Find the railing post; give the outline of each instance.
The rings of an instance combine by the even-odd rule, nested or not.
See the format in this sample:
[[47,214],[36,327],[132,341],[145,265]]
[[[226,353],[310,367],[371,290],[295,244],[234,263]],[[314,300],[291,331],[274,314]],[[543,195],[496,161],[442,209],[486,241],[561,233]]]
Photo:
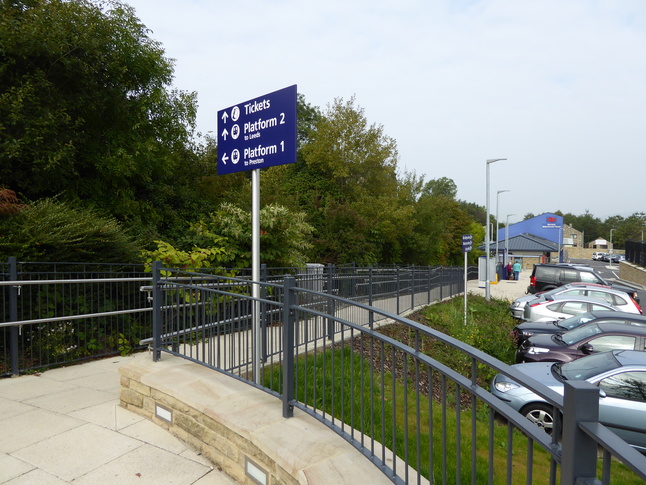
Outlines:
[[294,312],[292,307],[295,301],[293,289],[295,285],[295,279],[287,276],[284,281],[283,334],[283,357],[282,361],[283,367],[283,391],[282,395],[283,405],[283,417],[288,418],[293,417],[294,383],[294,353],[295,349],[294,336]]
[[[373,305],[373,268],[371,264],[369,267],[369,278],[368,301],[368,305],[372,307]],[[374,315],[372,311],[369,314],[369,328],[373,330],[374,320]]]
[[414,309],[415,305],[414,306],[416,289],[415,282],[415,267],[416,266],[412,265],[411,270],[411,305],[410,309],[411,311]]
[[[330,296],[328,299],[328,306],[327,310],[329,315],[335,315],[335,301],[333,297],[332,299],[333,291],[334,274],[335,267],[332,263],[328,263],[328,293]],[[330,317],[328,317],[327,322],[327,336],[328,340],[332,340],[334,336],[334,320]]]
[[[19,365],[19,326],[10,326],[10,346],[11,352],[10,356],[11,374],[14,377],[18,376],[20,372]],[[9,321],[18,321],[18,294],[19,289],[17,285],[9,286]],[[8,257],[9,271],[9,277],[10,281],[18,281],[17,272],[17,261],[15,257]]]
[[439,301],[442,301],[443,299],[443,293],[444,279],[444,275],[443,266],[440,266],[439,271],[440,269],[440,296]]
[[[260,288],[260,293],[262,301],[261,304],[261,319],[260,323],[261,331],[261,358],[263,363],[267,362],[267,306],[266,302],[267,296],[267,285],[263,284]],[[266,283],[268,279],[267,265],[262,262],[260,270],[260,276],[261,282]]]
[[585,483],[589,485],[600,484],[596,477],[597,453],[597,443],[578,427],[580,422],[594,422],[599,420],[599,388],[586,381],[574,381],[566,380],[564,384],[563,429],[561,473],[561,484]]
[[156,362],[160,360],[161,356],[161,343],[163,295],[161,287],[161,275],[162,261],[154,261],[152,265],[153,278],[152,281],[153,303],[153,361]]
[[400,287],[401,283],[400,278],[400,270],[399,266],[397,266],[396,271],[396,314],[399,315],[400,313]]

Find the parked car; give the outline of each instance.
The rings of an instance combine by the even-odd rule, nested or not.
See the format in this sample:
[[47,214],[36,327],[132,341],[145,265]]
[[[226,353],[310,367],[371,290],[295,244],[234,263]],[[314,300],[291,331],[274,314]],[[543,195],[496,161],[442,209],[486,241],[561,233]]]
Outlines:
[[[591,311],[600,310],[620,311],[620,310],[604,300],[583,296],[555,295],[544,299],[540,299],[525,306],[523,320],[537,322],[541,321],[546,322],[568,318],[571,316]],[[635,303],[633,313],[640,314]]]
[[594,353],[603,352],[617,349],[646,351],[646,327],[621,324],[617,323],[598,323],[592,322],[580,326],[562,334],[537,334],[524,341],[516,352],[516,363],[531,362],[569,362]]
[[593,252],[592,256],[592,260],[601,260],[602,257],[604,253],[602,252]]
[[[547,299],[551,296],[558,295],[567,295],[588,296],[604,300],[623,311],[629,311],[625,307],[633,308],[636,304],[631,301],[631,296],[625,291],[615,289],[609,286],[592,283],[570,283],[545,292],[524,296],[516,299],[510,306],[510,310],[514,318],[524,319],[524,311],[527,304],[536,303],[541,299]],[[637,303],[637,305],[641,313],[641,309]],[[630,290],[631,294],[634,291]]]
[[[646,362],[646,352],[617,350],[589,356],[569,363],[541,363],[519,364],[514,367],[523,373],[563,395],[565,380],[585,380],[599,387],[599,420],[627,442],[642,452],[646,451]],[[549,433],[553,430],[554,408],[541,397],[515,381],[499,373],[492,381],[491,390],[493,394]],[[629,427],[636,431],[625,430]]]
[[563,320],[548,322],[522,322],[513,329],[513,339],[519,347],[526,339],[538,334],[561,334],[585,324],[592,322],[597,323],[618,323],[628,325],[637,325],[646,326],[646,316],[614,311],[595,311],[579,314]]
[[639,298],[635,289],[609,283],[594,271],[594,269],[588,266],[576,264],[541,264],[534,265],[530,279],[530,283],[526,290],[529,295],[551,290],[569,283],[579,282],[594,283],[607,286],[627,292],[638,304]]

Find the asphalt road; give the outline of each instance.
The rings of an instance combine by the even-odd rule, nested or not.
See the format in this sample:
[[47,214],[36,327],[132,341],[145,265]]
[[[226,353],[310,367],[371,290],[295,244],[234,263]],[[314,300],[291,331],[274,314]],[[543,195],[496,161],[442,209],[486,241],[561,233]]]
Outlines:
[[[579,263],[588,265],[593,268],[596,272],[606,280],[612,281],[619,278],[619,271],[618,264],[614,263],[611,265],[607,262],[591,260],[578,259],[574,259],[569,262],[575,263]],[[639,296],[641,304],[646,304],[646,291],[638,290],[637,292]]]

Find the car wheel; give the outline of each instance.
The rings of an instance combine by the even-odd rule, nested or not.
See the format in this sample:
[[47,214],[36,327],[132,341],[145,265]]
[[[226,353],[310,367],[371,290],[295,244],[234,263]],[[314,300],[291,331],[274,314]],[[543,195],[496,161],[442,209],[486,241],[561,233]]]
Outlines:
[[554,411],[553,407],[543,403],[533,403],[524,407],[521,413],[532,422],[549,434],[552,433],[554,426]]

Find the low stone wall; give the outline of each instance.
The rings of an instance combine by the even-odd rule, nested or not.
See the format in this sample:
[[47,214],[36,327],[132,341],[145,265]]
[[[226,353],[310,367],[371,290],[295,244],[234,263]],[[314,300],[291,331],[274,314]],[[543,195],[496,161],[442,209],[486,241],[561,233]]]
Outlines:
[[640,285],[646,288],[646,269],[635,265],[631,263],[623,261],[619,265],[619,275],[620,279]]
[[257,485],[261,483],[274,485],[330,483],[354,485],[358,483],[391,484],[385,475],[348,442],[336,433],[305,413],[295,410],[293,419],[282,418],[282,403],[278,398],[226,375],[180,358],[165,355],[161,361],[153,363],[151,353],[146,353],[120,368],[121,389],[120,398],[122,406],[153,421],[196,449],[240,484]]

